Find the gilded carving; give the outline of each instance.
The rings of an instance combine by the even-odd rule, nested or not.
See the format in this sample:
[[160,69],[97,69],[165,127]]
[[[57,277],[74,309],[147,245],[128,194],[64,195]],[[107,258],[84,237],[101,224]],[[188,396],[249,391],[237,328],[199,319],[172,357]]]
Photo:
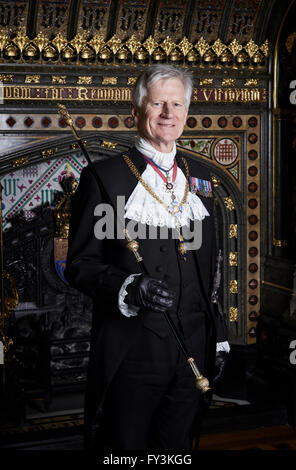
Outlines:
[[104,47],[105,43],[103,38],[100,34],[97,34],[89,41],[89,45],[95,50],[96,54],[98,54],[100,50]]
[[193,44],[184,36],[182,40],[179,42],[178,47],[181,51],[183,53],[184,57],[186,57],[189,51],[193,48]]
[[258,79],[246,79],[244,85],[247,86],[258,86]]
[[52,41],[51,41],[56,48],[57,48],[58,52],[62,52],[61,51],[67,44],[67,39],[59,32]]
[[52,156],[56,154],[58,150],[58,148],[52,148],[54,149],[50,149],[42,151],[41,156],[42,154],[42,158],[47,158]]
[[116,148],[117,145],[118,144],[110,141],[104,141],[106,140],[102,141],[101,146],[102,147],[110,149],[112,149]]
[[229,290],[230,294],[237,294],[238,292],[238,281],[236,280],[230,280],[229,283]]
[[5,47],[7,42],[8,42],[9,38],[8,32],[5,30],[1,30],[0,33],[0,48],[2,51]]
[[71,212],[70,209],[71,199],[74,194],[77,187],[78,183],[75,178],[71,178],[70,183],[67,185],[69,186],[62,197],[61,197],[54,210],[55,221],[56,223],[55,237],[60,238],[67,239],[69,235],[69,228],[70,216]]
[[201,80],[200,78],[199,84],[202,85],[211,85],[213,82],[213,78],[202,78]]
[[81,49],[85,46],[87,42],[84,36],[78,33],[71,41],[71,45],[75,48],[78,54],[80,53]]
[[251,57],[257,52],[259,48],[257,44],[252,39],[248,41],[248,42],[244,47],[244,48],[250,57]]
[[233,56],[236,56],[241,50],[243,46],[236,40],[238,39],[233,39],[231,43],[228,45],[228,49],[229,49]]
[[27,157],[22,157],[17,159],[12,162],[12,166],[15,168],[22,166],[28,163],[29,162],[29,158]]
[[212,46],[212,50],[214,51],[218,58],[222,53],[223,53],[226,48],[226,45],[219,39],[217,39]]
[[0,82],[6,83],[11,82],[13,82],[13,78],[14,78],[13,74],[0,74]]
[[269,45],[268,40],[265,40],[263,44],[260,47],[260,49],[266,57],[269,55]]
[[234,86],[235,82],[235,79],[231,78],[224,78],[221,83],[222,86]]
[[232,266],[237,266],[238,264],[238,252],[232,251],[230,251],[229,254],[229,265]]
[[102,82],[103,85],[113,85],[117,84],[117,77],[103,77]]
[[152,36],[150,35],[147,39],[143,44],[143,45],[148,52],[150,56],[158,46],[158,44]]
[[63,75],[64,76],[60,75],[53,75],[51,78],[51,82],[53,83],[64,84],[66,83],[67,76]]
[[35,37],[34,42],[38,48],[41,53],[42,51],[47,44],[48,44],[49,40],[46,36],[44,32],[39,32],[37,36]]
[[234,210],[235,208],[233,201],[231,197],[224,197],[224,201],[227,209],[230,211]]
[[126,41],[126,43],[125,44],[129,51],[134,55],[137,50],[141,47],[141,45],[140,41],[136,38],[134,34]]
[[229,320],[230,322],[234,322],[238,321],[238,308],[236,307],[230,307],[229,310]]
[[92,81],[93,77],[91,76],[78,76],[77,80],[77,84],[92,84]]
[[[154,37],[150,36],[142,43],[138,35],[133,34],[124,40],[115,35],[106,42],[102,34],[96,33],[93,37],[87,38],[91,32],[86,30],[82,34],[78,33],[72,40],[68,41],[66,34],[60,30],[52,40],[48,32],[42,31],[34,38],[30,40],[23,31],[19,31],[15,37],[3,30],[0,33],[0,49],[5,51],[5,56],[16,58],[22,52],[33,60],[38,60],[38,50],[42,53],[41,62],[43,58],[57,60],[60,53],[63,60],[72,59],[76,56],[78,61],[86,61],[95,58],[95,53],[102,61],[109,61],[112,55],[121,61],[130,60],[130,53],[133,61],[144,61],[147,52],[154,61],[161,61],[166,57],[173,62],[184,60],[192,64],[198,59],[198,54],[210,66],[217,58],[219,62],[214,68],[221,68],[226,66],[236,69],[238,65],[246,63],[251,59],[252,63],[260,64],[269,53],[269,45],[267,40],[260,46],[251,39],[244,47],[236,38],[228,44],[217,38],[213,43],[207,42],[202,35],[194,45],[185,35],[179,42],[175,39],[175,35],[167,35],[164,39],[158,35]],[[233,58],[237,59],[235,64],[230,63]],[[291,36],[288,48],[293,39]],[[198,65],[203,68],[203,63]]]
[[202,58],[205,53],[210,47],[209,45],[202,36],[201,36],[195,45],[195,49],[197,50]]
[[273,242],[273,246],[278,247],[284,247],[288,245],[288,241],[286,240],[282,240],[274,239]]
[[111,50],[114,53],[112,54],[116,54],[120,47],[121,47],[122,43],[122,42],[115,34],[107,43],[107,45]]
[[237,224],[230,224],[229,229],[229,238],[237,238]]
[[40,75],[26,75],[25,78],[25,83],[40,83]]
[[[71,146],[71,147],[73,150],[80,149],[80,147],[78,143],[73,143]],[[87,141],[83,140],[82,142],[85,147],[87,143]]]
[[15,38],[14,37],[14,42],[20,50],[21,52],[24,48],[30,41],[28,37],[26,35],[22,30],[19,30]]
[[175,47],[176,45],[171,39],[169,36],[167,36],[164,41],[160,44],[161,48],[165,51],[166,55],[168,56]]
[[212,182],[214,187],[219,187],[221,183],[221,181],[215,176],[211,176],[211,180]]

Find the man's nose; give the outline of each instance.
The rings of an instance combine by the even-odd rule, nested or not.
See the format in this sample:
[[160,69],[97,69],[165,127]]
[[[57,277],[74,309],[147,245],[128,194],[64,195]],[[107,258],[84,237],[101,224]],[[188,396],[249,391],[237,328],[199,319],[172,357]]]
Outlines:
[[166,102],[163,103],[162,111],[162,115],[167,118],[172,116],[173,114],[173,107],[170,103]]

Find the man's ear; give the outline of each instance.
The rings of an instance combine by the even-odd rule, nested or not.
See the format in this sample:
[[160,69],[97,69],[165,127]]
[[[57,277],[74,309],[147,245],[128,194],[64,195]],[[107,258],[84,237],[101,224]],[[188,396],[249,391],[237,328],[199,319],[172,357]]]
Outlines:
[[138,120],[139,112],[135,105],[133,104],[131,104],[131,114],[134,120],[135,124],[137,124]]

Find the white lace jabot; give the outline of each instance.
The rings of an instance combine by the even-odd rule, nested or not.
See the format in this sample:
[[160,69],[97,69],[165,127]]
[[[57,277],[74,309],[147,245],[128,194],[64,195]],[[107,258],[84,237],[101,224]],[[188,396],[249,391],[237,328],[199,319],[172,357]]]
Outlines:
[[[128,200],[125,206],[125,218],[131,219],[144,224],[156,226],[166,226],[170,228],[175,228],[175,224],[174,217],[160,204],[147,191],[139,181]],[[180,226],[188,226],[190,220],[202,220],[209,214],[199,197],[189,191],[183,212],[176,213],[179,220]],[[136,148],[144,155],[153,160],[154,163],[167,170],[172,168],[176,154],[176,147],[175,143],[172,153],[163,153],[158,151],[142,138],[138,136],[135,141]],[[141,177],[166,205],[170,205],[171,199],[169,192],[166,192],[164,182],[154,169],[148,164]],[[179,204],[184,195],[186,179],[181,169],[178,167],[174,193]],[[168,175],[172,176],[173,169],[171,169]]]

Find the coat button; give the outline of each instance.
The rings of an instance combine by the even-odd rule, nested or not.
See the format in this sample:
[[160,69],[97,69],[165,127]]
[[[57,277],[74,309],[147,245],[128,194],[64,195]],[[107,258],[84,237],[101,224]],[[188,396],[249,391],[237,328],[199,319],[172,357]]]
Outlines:
[[157,272],[163,272],[163,267],[161,266],[156,266],[156,268],[155,268]]
[[167,252],[167,246],[165,245],[161,245],[160,247],[160,251],[163,252]]

